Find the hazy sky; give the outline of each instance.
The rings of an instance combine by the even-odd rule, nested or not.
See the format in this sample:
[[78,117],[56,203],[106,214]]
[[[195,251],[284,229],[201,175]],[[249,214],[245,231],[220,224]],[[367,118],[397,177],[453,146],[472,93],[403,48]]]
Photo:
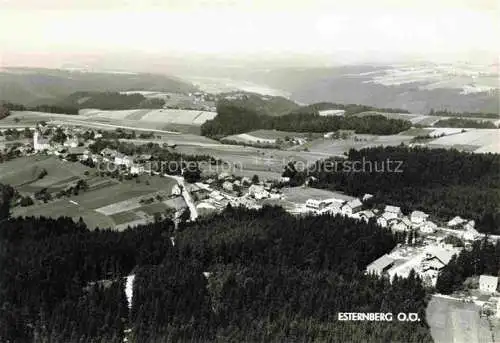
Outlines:
[[97,56],[120,52],[143,52],[162,55],[190,53],[236,55],[259,55],[298,54],[330,56],[334,61],[349,61],[394,60],[408,58],[436,60],[478,60],[480,56],[490,64],[498,54],[499,30],[498,20],[500,16],[496,0],[246,0],[133,0],[0,0],[0,64],[53,65],[75,58],[75,62],[84,57]]

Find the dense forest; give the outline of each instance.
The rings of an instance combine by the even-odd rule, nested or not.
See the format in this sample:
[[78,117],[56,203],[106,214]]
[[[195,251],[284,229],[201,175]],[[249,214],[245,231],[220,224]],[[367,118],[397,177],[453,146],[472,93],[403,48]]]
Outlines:
[[488,121],[480,121],[463,118],[456,118],[442,119],[433,124],[434,127],[440,127],[463,128],[489,128],[494,129],[498,127],[492,122]]
[[94,108],[104,110],[114,110],[137,109],[142,108],[155,109],[162,108],[165,103],[164,100],[156,98],[147,98],[143,95],[138,93],[124,94],[117,92],[75,92],[59,102],[61,105],[78,108],[78,109],[87,108]]
[[[228,207],[222,213],[190,223],[184,223],[177,232],[170,221],[159,222],[119,232],[104,230],[88,231],[82,221],[74,223],[71,219],[21,218],[8,220],[0,225],[0,341],[23,342],[122,342],[125,336],[132,342],[404,342],[432,342],[424,316],[428,292],[413,273],[406,279],[395,278],[391,284],[388,279],[363,274],[366,265],[391,249],[404,238],[379,227],[374,222],[362,223],[343,217],[319,216],[293,217],[280,208],[268,207],[258,210]],[[337,312],[418,312],[421,322],[354,322],[338,321]],[[124,276],[135,274],[133,305],[129,312],[124,294]]]
[[399,113],[404,113],[408,114],[411,113],[407,110],[398,108],[379,108],[371,106],[355,104],[343,104],[327,102],[322,102],[304,106],[298,110],[298,112],[307,113],[316,113],[319,111],[333,109],[340,109],[344,110],[346,115],[350,115],[365,112],[371,111],[376,112]]
[[49,113],[68,114],[74,115],[78,114],[78,108],[71,106],[58,105],[50,104],[45,104],[33,106],[26,106],[21,104],[17,104],[8,102],[4,102],[1,106],[9,111],[26,111],[45,112]]
[[464,250],[457,256],[452,258],[450,262],[439,275],[436,284],[436,288],[440,293],[448,294],[463,288],[464,281],[469,277],[484,274],[496,276],[500,276],[500,243],[490,243],[486,238],[481,241],[475,241],[471,250]]
[[292,178],[292,184],[302,184],[308,175],[316,178],[309,183],[313,187],[340,191],[356,196],[361,196],[365,193],[374,194],[373,204],[390,204],[400,206],[405,214],[415,210],[423,210],[433,215],[435,219],[448,220],[457,215],[477,221],[476,226],[480,231],[500,234],[500,156],[496,154],[472,154],[453,150],[401,147],[378,147],[349,151],[346,161],[331,159],[319,161],[307,171],[298,171],[288,165],[284,175]]
[[307,132],[324,132],[342,130],[353,130],[359,134],[373,134],[386,135],[395,134],[406,130],[411,127],[411,123],[408,121],[389,119],[379,115],[359,117],[353,116],[321,116],[316,112],[309,109],[302,111],[298,110],[286,115],[275,117],[259,114],[257,111],[242,107],[224,101],[220,101],[217,106],[217,116],[212,120],[205,122],[201,127],[201,131],[202,135],[216,138],[220,138],[229,135],[242,133],[260,129],[274,129],[282,131]]
[[452,117],[473,118],[492,118],[496,119],[500,118],[500,114],[498,113],[493,113],[471,112],[454,112],[446,110],[436,110],[432,109],[429,111],[429,115],[434,116],[448,116]]

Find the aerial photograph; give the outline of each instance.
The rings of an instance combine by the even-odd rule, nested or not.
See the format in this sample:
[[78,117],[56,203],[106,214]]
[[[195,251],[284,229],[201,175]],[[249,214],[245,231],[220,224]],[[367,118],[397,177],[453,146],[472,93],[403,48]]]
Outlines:
[[0,0],[0,343],[428,343],[500,343],[500,2],[491,0]]

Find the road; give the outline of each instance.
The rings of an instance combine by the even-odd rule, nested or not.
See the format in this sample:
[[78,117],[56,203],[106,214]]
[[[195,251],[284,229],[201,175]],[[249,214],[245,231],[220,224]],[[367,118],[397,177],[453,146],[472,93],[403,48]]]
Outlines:
[[165,177],[169,177],[175,179],[178,183],[182,190],[182,195],[190,211],[190,220],[193,221],[197,219],[198,215],[196,207],[190,193],[188,191],[185,182],[184,178],[180,176],[176,176],[167,174],[164,174]]

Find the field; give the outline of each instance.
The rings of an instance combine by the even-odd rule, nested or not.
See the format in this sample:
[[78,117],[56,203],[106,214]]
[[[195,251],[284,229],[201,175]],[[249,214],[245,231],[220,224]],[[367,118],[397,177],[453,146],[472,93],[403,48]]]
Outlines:
[[479,153],[484,153],[489,152],[496,153],[500,153],[500,129],[469,129],[467,132],[459,133],[438,138],[429,142],[428,146],[432,147],[451,148],[455,148],[461,150],[473,151]]
[[[369,111],[356,114],[354,115],[360,117],[372,115],[382,115],[387,118],[392,119],[409,120],[412,124],[416,124],[424,126],[431,126],[439,120],[453,118],[448,116],[432,116],[421,114],[392,113],[382,112]],[[500,121],[499,119],[489,118],[466,118],[475,121],[488,121],[492,122],[497,125]]]
[[313,141],[304,145],[311,153],[319,153],[334,156],[340,156],[352,149],[359,149],[376,146],[396,146],[402,143],[406,144],[410,142],[413,137],[409,135],[407,136],[402,134],[398,135],[381,136],[358,134],[347,139],[337,139],[337,140],[321,138]]
[[[236,141],[249,144],[254,143],[275,144],[278,139],[284,141],[287,137],[290,138],[298,137],[301,138],[306,138],[310,136],[310,134],[301,132],[292,132],[273,130],[268,130],[262,129],[241,134],[228,136],[223,139],[229,140]],[[321,134],[311,134],[316,137],[322,136]]]
[[[54,200],[47,203],[36,201],[34,205],[27,207],[14,207],[12,213],[16,216],[44,216],[51,217],[68,216],[78,220],[81,216],[90,228],[103,227],[119,228],[125,224],[130,224],[138,218],[144,221],[152,220],[153,213],[164,212],[169,207],[180,207],[167,198],[176,180],[157,176],[140,176],[138,184],[136,179],[120,181],[111,178],[96,176],[96,170],[88,168],[78,163],[64,162],[54,157],[36,155],[17,159],[0,164],[0,182],[13,185],[21,194],[31,196],[45,187],[53,194],[75,184],[80,179],[86,180],[89,187],[87,191],[82,191],[78,194]],[[139,204],[140,199],[154,197],[160,193],[163,199],[157,200],[150,204]],[[41,179],[34,178],[42,168],[47,171],[47,175]],[[88,170],[88,175],[83,174]]]
[[436,343],[460,342],[478,343],[489,342],[493,343],[487,320],[479,317],[479,307],[471,303],[463,303],[459,300],[446,297],[434,296],[429,303],[426,312],[427,321],[429,324],[432,337]]
[[25,111],[13,111],[9,117],[0,120],[0,126],[35,126],[38,122],[43,121],[55,124],[70,124],[78,126],[106,129],[114,129],[119,127],[147,131],[147,130],[188,132],[199,133],[199,127],[206,121],[212,119],[216,116],[216,112],[199,111],[189,110],[164,109],[152,110],[146,109],[106,111],[89,109],[80,111],[80,115],[51,114],[53,113]]
[[334,198],[349,201],[355,198],[339,192],[334,192],[327,190],[318,189],[309,187],[291,187],[289,188],[283,188],[283,194],[285,197],[285,199],[293,203],[300,204],[305,203],[308,199],[312,199],[323,200]]

